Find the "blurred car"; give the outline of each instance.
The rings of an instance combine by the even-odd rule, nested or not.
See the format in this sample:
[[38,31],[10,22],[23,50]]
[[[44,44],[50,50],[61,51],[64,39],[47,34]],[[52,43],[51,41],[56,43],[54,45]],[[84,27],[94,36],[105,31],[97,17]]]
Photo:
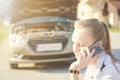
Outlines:
[[[11,22],[12,24],[10,33],[9,37],[9,47],[10,51],[9,56],[9,60],[11,68],[19,68],[19,64],[27,63],[31,63],[34,65],[51,63],[52,62],[67,61],[74,60],[75,58],[73,54],[72,47],[71,35],[73,31],[73,23],[76,18],[76,5],[73,0],[35,0],[37,1],[31,0],[16,0],[12,3],[11,12]],[[24,6],[19,5],[22,4],[24,3]],[[25,6],[25,3],[29,3],[30,4],[26,4]],[[35,5],[33,6],[31,8],[31,5]],[[57,3],[57,5],[54,4]],[[44,10],[48,9],[47,10],[47,11]],[[69,5],[67,4],[70,3]],[[37,7],[37,11],[36,9]]]

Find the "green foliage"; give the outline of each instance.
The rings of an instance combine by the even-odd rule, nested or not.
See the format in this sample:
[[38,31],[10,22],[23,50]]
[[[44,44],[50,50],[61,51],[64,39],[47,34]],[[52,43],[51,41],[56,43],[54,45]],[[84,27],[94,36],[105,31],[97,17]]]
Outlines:
[[120,28],[116,27],[113,27],[109,28],[110,32],[120,32]]
[[0,25],[0,43],[6,38],[9,32],[9,27],[8,26]]

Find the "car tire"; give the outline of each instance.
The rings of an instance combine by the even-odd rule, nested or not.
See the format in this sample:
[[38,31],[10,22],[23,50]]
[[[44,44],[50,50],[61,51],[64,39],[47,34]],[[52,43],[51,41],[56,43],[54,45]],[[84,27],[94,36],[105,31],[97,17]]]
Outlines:
[[18,64],[16,64],[10,63],[10,67],[13,69],[18,69]]

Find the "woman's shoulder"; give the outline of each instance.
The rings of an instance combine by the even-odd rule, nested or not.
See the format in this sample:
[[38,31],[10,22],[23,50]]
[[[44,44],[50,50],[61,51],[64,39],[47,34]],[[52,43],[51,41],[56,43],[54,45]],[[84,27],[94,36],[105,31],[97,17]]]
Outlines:
[[101,72],[100,77],[104,80],[112,79],[110,80],[116,80],[120,79],[120,74],[112,64],[108,64],[110,65],[106,65]]
[[106,73],[112,74],[117,73],[116,69],[112,63],[110,64],[104,65],[106,66],[102,69],[101,73],[108,74]]
[[[113,80],[118,80],[118,78],[120,78],[120,73],[118,72],[118,70],[120,71],[120,63],[117,62],[115,62],[115,65],[113,64],[112,58],[108,54],[104,62],[105,67],[102,69],[100,76],[101,76],[101,78],[105,78],[105,80],[109,78]],[[117,70],[117,69],[119,69]],[[117,68],[117,69],[116,68]]]
[[120,61],[118,59],[118,61],[113,59],[108,55],[106,55],[106,57],[104,61],[104,63],[106,66],[107,67],[114,67],[119,69],[120,71]]
[[[88,80],[92,79],[93,80],[92,78],[100,79],[104,80],[102,79],[106,80],[111,79],[112,80],[116,80],[120,79],[120,75],[117,71],[113,64],[112,65],[112,60],[110,56],[105,54],[101,54],[96,64],[96,66],[90,67],[88,67],[85,73],[85,75],[84,79],[86,80],[90,79]],[[117,66],[118,67],[120,68],[120,65],[117,63],[116,62]],[[101,66],[104,64],[104,67]],[[101,69],[102,68],[104,69]]]

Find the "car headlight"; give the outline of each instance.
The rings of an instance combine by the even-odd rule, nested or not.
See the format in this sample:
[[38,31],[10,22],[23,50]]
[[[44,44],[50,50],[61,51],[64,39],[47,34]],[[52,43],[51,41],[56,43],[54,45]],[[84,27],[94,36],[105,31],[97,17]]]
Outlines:
[[11,34],[10,37],[10,44],[11,46],[24,47],[25,45],[25,41],[22,36],[14,34]]

